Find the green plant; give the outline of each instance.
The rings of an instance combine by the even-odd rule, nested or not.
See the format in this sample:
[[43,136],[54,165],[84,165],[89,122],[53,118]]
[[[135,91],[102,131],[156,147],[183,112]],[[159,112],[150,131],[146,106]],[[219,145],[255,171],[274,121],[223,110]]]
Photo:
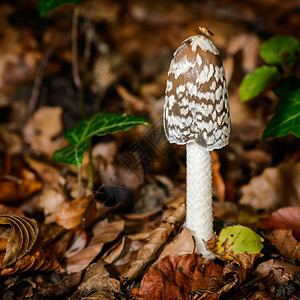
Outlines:
[[297,56],[300,50],[300,42],[292,36],[275,36],[262,44],[260,48],[260,57],[268,64],[258,68],[252,73],[245,76],[240,87],[240,96],[242,101],[246,101],[257,96],[271,86],[272,90],[281,101],[276,113],[268,124],[263,134],[262,138],[275,137],[280,137],[285,135],[292,134],[300,139],[300,79],[290,76],[292,68],[296,62]]
[[49,13],[50,12],[56,9],[60,6],[64,4],[75,4],[80,1],[78,0],[38,0],[38,7],[39,15],[42,17]]
[[[58,150],[54,152],[52,159],[54,162],[70,164],[78,167],[78,194],[81,195],[81,167],[85,150],[89,148],[89,188],[92,188],[93,182],[93,171],[91,159],[91,140],[93,136],[102,136],[125,130],[137,125],[150,125],[145,119],[124,114],[97,113],[86,119],[86,112],[83,93],[84,89],[85,78],[81,80],[78,68],[77,55],[77,25],[79,12],[79,8],[75,5],[73,14],[72,31],[72,61],[74,82],[78,90],[80,109],[84,119],[79,122],[77,126],[66,131],[64,136],[70,145]],[[40,16],[44,16],[50,12],[57,9],[64,4],[77,4],[78,0],[38,0],[38,9]],[[89,58],[88,52],[90,54],[90,41],[85,43],[86,49],[85,49],[83,75],[85,77],[86,65]]]
[[[89,148],[89,167],[92,166],[91,157],[91,140],[93,136],[102,136],[125,130],[137,125],[150,125],[145,119],[124,114],[97,113],[89,118],[80,121],[77,126],[66,131],[64,135],[66,139],[70,144],[70,145],[58,150],[53,153],[52,160],[55,162],[70,164],[78,167],[78,195],[81,196],[81,166],[85,150]],[[89,168],[89,188],[92,188],[93,182],[93,173],[91,168]]]
[[124,114],[97,113],[88,119],[81,120],[76,127],[70,129],[66,131],[64,135],[66,139],[70,144],[69,146],[65,147],[54,152],[52,159],[55,163],[56,162],[71,164],[75,166],[80,167],[82,163],[84,152],[90,145],[91,139],[94,136],[102,136],[110,134],[129,129],[130,127],[138,125],[150,125],[145,119],[137,117]]

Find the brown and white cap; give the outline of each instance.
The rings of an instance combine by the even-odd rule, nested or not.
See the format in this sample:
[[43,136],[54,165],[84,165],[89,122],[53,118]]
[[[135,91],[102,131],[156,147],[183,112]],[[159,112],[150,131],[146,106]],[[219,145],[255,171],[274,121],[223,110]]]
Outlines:
[[228,144],[230,132],[230,122],[228,96],[224,67],[223,67],[219,52],[213,43],[207,36],[207,31],[205,33],[190,37],[181,44],[175,52],[168,74],[164,107],[164,128],[166,136],[169,142],[181,145],[191,142],[195,142],[207,150],[219,149]]

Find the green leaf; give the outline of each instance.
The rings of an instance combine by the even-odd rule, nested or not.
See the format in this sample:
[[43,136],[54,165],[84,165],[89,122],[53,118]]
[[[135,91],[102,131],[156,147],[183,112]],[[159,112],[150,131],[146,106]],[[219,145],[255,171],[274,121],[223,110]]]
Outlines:
[[300,42],[295,38],[291,36],[276,36],[271,38],[262,44],[260,48],[260,55],[266,63],[271,64],[277,64],[283,66],[291,67],[295,63],[296,59],[296,54],[300,49]]
[[277,88],[274,90],[275,94],[280,95],[282,99],[280,104],[275,115],[269,122],[263,134],[262,138],[264,139],[270,137],[279,137],[287,135],[292,134],[299,138],[300,138],[300,86],[298,89],[289,91],[281,90]]
[[81,143],[85,140],[90,138],[95,135],[99,136],[103,136],[109,134],[115,133],[119,131],[127,130],[133,126],[140,125],[146,125],[150,126],[150,124],[143,118],[122,114],[97,113],[90,118],[89,119],[80,121],[78,125],[75,127],[65,132],[65,137],[70,144],[75,145]]
[[84,152],[89,146],[90,144],[90,139],[87,139],[83,141],[83,142],[76,145],[71,145],[63,148],[54,152],[52,159],[54,162],[70,164],[78,167],[81,166],[83,160]]
[[263,239],[253,231],[249,228],[241,225],[234,226],[229,226],[226,228],[222,229],[218,237],[213,237],[207,244],[210,251],[217,257],[223,260],[231,260],[237,255],[244,253],[251,254],[260,253],[263,247]]
[[46,15],[46,14],[64,4],[70,3],[71,4],[75,4],[80,0],[38,0],[38,7],[39,15],[42,17]]
[[280,73],[276,67],[272,66],[263,66],[259,68],[258,68],[252,73],[246,75],[241,84],[240,89],[240,93],[241,101],[246,101],[260,94],[271,82],[279,77]]

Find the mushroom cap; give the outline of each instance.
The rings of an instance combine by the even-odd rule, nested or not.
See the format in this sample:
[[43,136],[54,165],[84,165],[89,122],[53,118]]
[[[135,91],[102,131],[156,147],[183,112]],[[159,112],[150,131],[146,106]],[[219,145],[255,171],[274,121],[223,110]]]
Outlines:
[[211,40],[204,35],[191,36],[182,43],[175,52],[169,68],[165,97],[163,122],[166,136],[169,142],[181,145],[191,142],[196,142],[202,147],[209,151],[221,148],[228,144],[230,132],[230,123],[228,94],[224,68],[220,56],[219,52]]

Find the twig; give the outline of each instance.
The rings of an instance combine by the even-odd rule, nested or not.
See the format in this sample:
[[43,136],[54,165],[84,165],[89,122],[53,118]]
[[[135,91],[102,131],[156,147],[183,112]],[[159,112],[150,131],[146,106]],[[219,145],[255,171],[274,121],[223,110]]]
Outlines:
[[77,31],[78,23],[79,11],[79,7],[75,5],[73,13],[72,26],[72,69],[73,77],[75,85],[78,90],[81,88],[81,81],[79,73],[78,60],[78,52],[77,37],[78,33]]
[[37,103],[40,93],[44,73],[49,60],[49,59],[53,53],[54,49],[53,45],[47,49],[39,65],[35,79],[30,100],[28,106],[28,115],[32,114],[36,107]]

